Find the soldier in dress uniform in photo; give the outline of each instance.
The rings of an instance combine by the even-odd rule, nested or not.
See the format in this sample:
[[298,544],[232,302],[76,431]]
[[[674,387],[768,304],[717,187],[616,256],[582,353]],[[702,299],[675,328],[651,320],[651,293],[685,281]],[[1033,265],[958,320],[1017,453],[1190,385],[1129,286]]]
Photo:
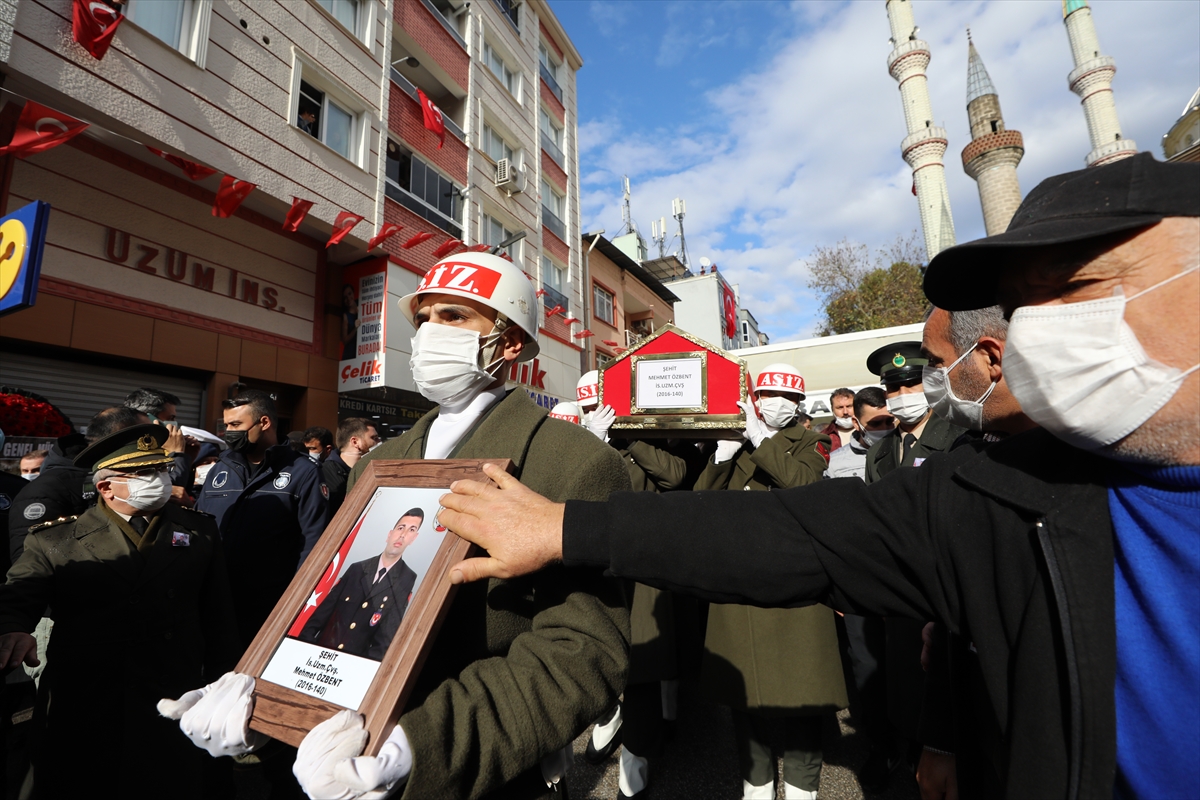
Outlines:
[[424,520],[424,511],[418,507],[405,512],[388,533],[384,550],[380,555],[357,562],[348,568],[325,601],[314,611],[298,638],[326,648],[381,661],[403,619],[417,579],[416,573],[402,558],[404,551],[416,540]]

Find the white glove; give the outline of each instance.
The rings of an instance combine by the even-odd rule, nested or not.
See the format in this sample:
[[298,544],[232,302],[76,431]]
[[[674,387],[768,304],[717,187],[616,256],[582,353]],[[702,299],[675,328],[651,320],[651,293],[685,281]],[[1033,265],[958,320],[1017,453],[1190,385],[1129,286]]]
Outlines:
[[395,725],[377,757],[359,756],[367,740],[362,715],[346,709],[316,726],[305,736],[298,750],[292,772],[308,796],[314,800],[379,800],[390,796],[402,786],[412,767],[411,749],[402,728]]
[[597,409],[586,421],[585,426],[602,441],[608,442],[608,432],[612,425],[615,419],[615,412],[609,405],[601,405]]
[[753,403],[748,401],[742,401],[738,404],[746,414],[746,425],[743,435],[757,449],[764,440],[774,435],[775,431],[771,430],[758,416]]
[[729,461],[734,458],[741,449],[743,445],[742,440],[721,440],[717,442],[717,448],[713,458],[714,464],[720,464]]
[[161,699],[157,705],[158,712],[166,718],[179,720],[181,730],[196,746],[208,751],[213,757],[239,755],[251,752],[265,744],[270,738],[248,728],[253,708],[254,677],[229,671],[215,682],[200,689],[187,692],[179,700]]

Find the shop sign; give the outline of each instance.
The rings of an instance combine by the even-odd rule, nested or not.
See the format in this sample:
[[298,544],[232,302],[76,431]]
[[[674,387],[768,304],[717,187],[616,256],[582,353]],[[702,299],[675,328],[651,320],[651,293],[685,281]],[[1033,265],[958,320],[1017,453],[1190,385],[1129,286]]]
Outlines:
[[385,361],[384,344],[386,340],[387,258],[377,258],[346,268],[343,289],[343,310],[339,322],[339,332],[342,336],[343,349],[339,367],[339,393],[385,386]]
[[0,316],[35,305],[50,206],[42,201],[35,201],[0,219]]

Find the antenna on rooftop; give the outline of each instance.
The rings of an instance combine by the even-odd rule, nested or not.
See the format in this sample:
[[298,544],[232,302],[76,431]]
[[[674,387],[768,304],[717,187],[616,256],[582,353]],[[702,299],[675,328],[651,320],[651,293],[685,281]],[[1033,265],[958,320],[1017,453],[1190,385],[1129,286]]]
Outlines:
[[665,257],[666,230],[665,223],[665,216],[656,221],[652,221],[652,240],[657,245],[660,259]]
[[680,198],[675,198],[672,205],[673,209],[673,218],[678,221],[680,242],[679,255],[679,259],[685,266],[689,266],[688,257],[687,255],[683,221],[686,214],[686,204],[684,200]]
[[623,176],[623,203],[622,207],[623,225],[623,233],[633,233],[637,230],[632,220],[631,207],[631,193],[629,180],[627,176]]

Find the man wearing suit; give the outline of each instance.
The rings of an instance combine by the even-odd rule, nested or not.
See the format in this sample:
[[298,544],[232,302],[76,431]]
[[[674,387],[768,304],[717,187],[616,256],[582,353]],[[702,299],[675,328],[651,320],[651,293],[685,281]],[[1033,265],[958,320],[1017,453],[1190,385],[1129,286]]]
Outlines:
[[359,561],[348,568],[324,603],[317,607],[298,638],[325,647],[378,661],[382,660],[405,614],[417,577],[416,573],[403,561],[402,555],[417,537],[424,518],[423,509],[413,508],[406,512],[388,533],[384,550],[379,556]]

